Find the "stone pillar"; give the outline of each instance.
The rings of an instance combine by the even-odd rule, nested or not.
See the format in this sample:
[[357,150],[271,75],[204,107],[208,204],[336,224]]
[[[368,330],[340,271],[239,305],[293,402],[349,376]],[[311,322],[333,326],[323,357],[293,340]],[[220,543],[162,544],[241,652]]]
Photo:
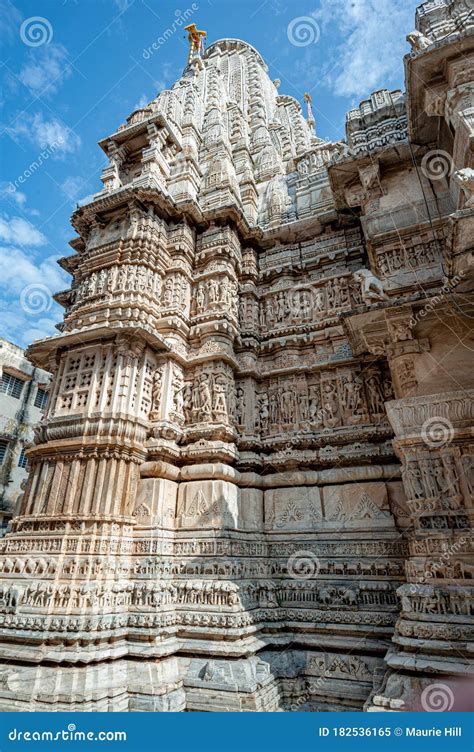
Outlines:
[[391,309],[385,313],[388,333],[388,341],[385,347],[387,359],[389,365],[396,398],[415,395],[418,383],[415,372],[415,366],[416,356],[420,353],[429,350],[429,340],[416,338],[413,333],[415,322],[410,308],[404,308],[399,311]]
[[125,154],[124,150],[119,148],[112,140],[108,147],[109,165],[103,169],[101,176],[101,180],[103,184],[103,191],[110,192],[121,187],[122,184],[120,174],[121,169],[125,158]]
[[[469,642],[472,638],[474,551],[471,534],[473,515],[474,461],[471,428],[474,415],[473,390],[398,399],[387,404],[387,412],[395,433],[394,446],[402,464],[402,473],[409,511],[409,523],[405,531],[409,544],[409,558],[406,563],[407,583],[398,589],[401,600],[401,611],[393,640],[396,647],[389,651],[386,660],[390,669],[380,690],[372,697],[370,710],[466,710],[470,664]],[[439,706],[429,697],[438,684]]]

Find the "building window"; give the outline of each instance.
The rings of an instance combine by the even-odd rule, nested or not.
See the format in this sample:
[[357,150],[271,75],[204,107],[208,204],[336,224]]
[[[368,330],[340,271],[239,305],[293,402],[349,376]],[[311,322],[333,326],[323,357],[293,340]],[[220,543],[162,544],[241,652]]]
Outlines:
[[13,397],[19,399],[21,395],[24,383],[24,381],[10,374],[4,372],[0,381],[0,393],[4,393]]
[[38,388],[37,391],[34,402],[34,406],[43,410],[45,409],[47,403],[48,395],[46,391],[42,388]]
[[6,440],[0,439],[0,464],[2,464],[6,454],[8,446],[8,442]]
[[20,455],[19,454],[18,465],[19,467],[24,469],[28,469],[28,459],[24,449],[22,449]]

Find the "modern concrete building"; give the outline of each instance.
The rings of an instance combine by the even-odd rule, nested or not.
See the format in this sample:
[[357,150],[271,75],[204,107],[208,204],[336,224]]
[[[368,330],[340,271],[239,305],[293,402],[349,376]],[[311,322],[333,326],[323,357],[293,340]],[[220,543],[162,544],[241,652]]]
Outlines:
[[20,347],[0,337],[0,533],[4,532],[15,511],[22,489],[22,483],[27,477],[28,466],[26,450],[33,440],[33,427],[41,420],[47,401],[47,394],[51,377],[49,373],[35,366],[29,361]]

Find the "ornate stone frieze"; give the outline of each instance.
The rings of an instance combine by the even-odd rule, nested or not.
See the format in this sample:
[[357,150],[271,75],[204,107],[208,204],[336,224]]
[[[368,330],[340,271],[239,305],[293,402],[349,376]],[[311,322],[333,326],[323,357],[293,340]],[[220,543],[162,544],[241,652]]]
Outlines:
[[350,155],[357,157],[363,154],[371,153],[398,142],[404,142],[407,138],[407,125],[404,96],[401,91],[390,91],[383,89],[372,94],[370,99],[362,102],[359,108],[352,110],[347,114],[346,125],[347,137]]
[[[474,555],[470,538],[473,490],[472,385],[463,307],[455,289],[442,290],[443,274],[463,267],[462,295],[469,291],[468,267],[470,192],[468,72],[465,57],[469,28],[463,0],[442,0],[421,5],[407,65],[407,95],[382,88],[347,115],[347,144],[320,140],[297,100],[279,92],[258,52],[245,42],[225,38],[203,51],[194,45],[182,77],[100,143],[108,158],[102,190],[74,211],[74,255],[60,261],[72,277],[71,288],[56,295],[66,309],[60,333],[30,347],[31,358],[54,372],[48,410],[29,452],[30,472],[17,516],[0,544],[0,706],[3,710],[42,708],[93,710],[310,710],[401,709],[438,677],[460,676],[467,662],[466,644],[471,632]],[[426,154],[433,149],[446,153],[454,167],[443,184],[426,175]],[[418,92],[412,67],[435,58],[429,96]],[[443,64],[444,34],[458,34],[462,51],[450,47],[449,63]],[[407,143],[415,112],[418,136]]]

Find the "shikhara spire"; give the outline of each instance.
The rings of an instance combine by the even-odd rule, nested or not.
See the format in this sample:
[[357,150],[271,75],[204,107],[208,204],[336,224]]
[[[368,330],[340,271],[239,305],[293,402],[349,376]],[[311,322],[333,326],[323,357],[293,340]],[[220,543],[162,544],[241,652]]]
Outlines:
[[[181,79],[142,109],[130,115],[126,125],[101,143],[111,161],[103,176],[105,192],[127,184],[128,177],[120,168],[127,157],[126,133],[129,126],[149,133],[153,128],[166,145],[164,150],[155,149],[157,160],[149,150],[150,162],[149,178],[166,187],[171,198],[180,201],[186,196],[199,201],[205,210],[211,202],[232,204],[249,226],[291,222],[311,207],[301,206],[306,200],[304,190],[299,197],[291,190],[290,183],[299,170],[306,169],[310,161],[319,172],[319,180],[324,179],[323,168],[331,156],[343,153],[343,144],[331,144],[316,138],[312,129],[303,116],[299,102],[294,98],[279,94],[275,83],[270,80],[263,60],[254,48],[239,40],[220,40],[209,46],[203,54],[199,46],[195,24],[189,27],[191,51],[189,63]],[[272,195],[275,208],[269,217],[270,203],[266,194]]]
[[[189,60],[180,79],[99,143],[109,159],[99,192],[73,212],[73,253],[59,262],[72,275],[71,287],[55,297],[66,308],[59,334],[29,348],[35,363],[54,373],[47,415],[37,430],[28,484],[10,533],[1,541],[0,652],[2,709],[37,709],[132,710],[300,710],[415,709],[427,700],[426,688],[442,678],[453,701],[468,665],[467,644],[473,607],[467,597],[474,564],[466,535],[472,513],[471,368],[462,345],[470,324],[460,295],[471,287],[472,170],[467,160],[473,135],[471,106],[473,38],[463,2],[442,0],[419,7],[413,53],[406,58],[407,92],[378,90],[347,115],[347,142],[330,143],[316,137],[310,95],[306,93],[307,118],[296,98],[281,93],[258,52],[243,40],[222,39],[203,49],[204,32],[189,25]],[[441,178],[429,171],[433,152],[444,155],[450,167]]]

